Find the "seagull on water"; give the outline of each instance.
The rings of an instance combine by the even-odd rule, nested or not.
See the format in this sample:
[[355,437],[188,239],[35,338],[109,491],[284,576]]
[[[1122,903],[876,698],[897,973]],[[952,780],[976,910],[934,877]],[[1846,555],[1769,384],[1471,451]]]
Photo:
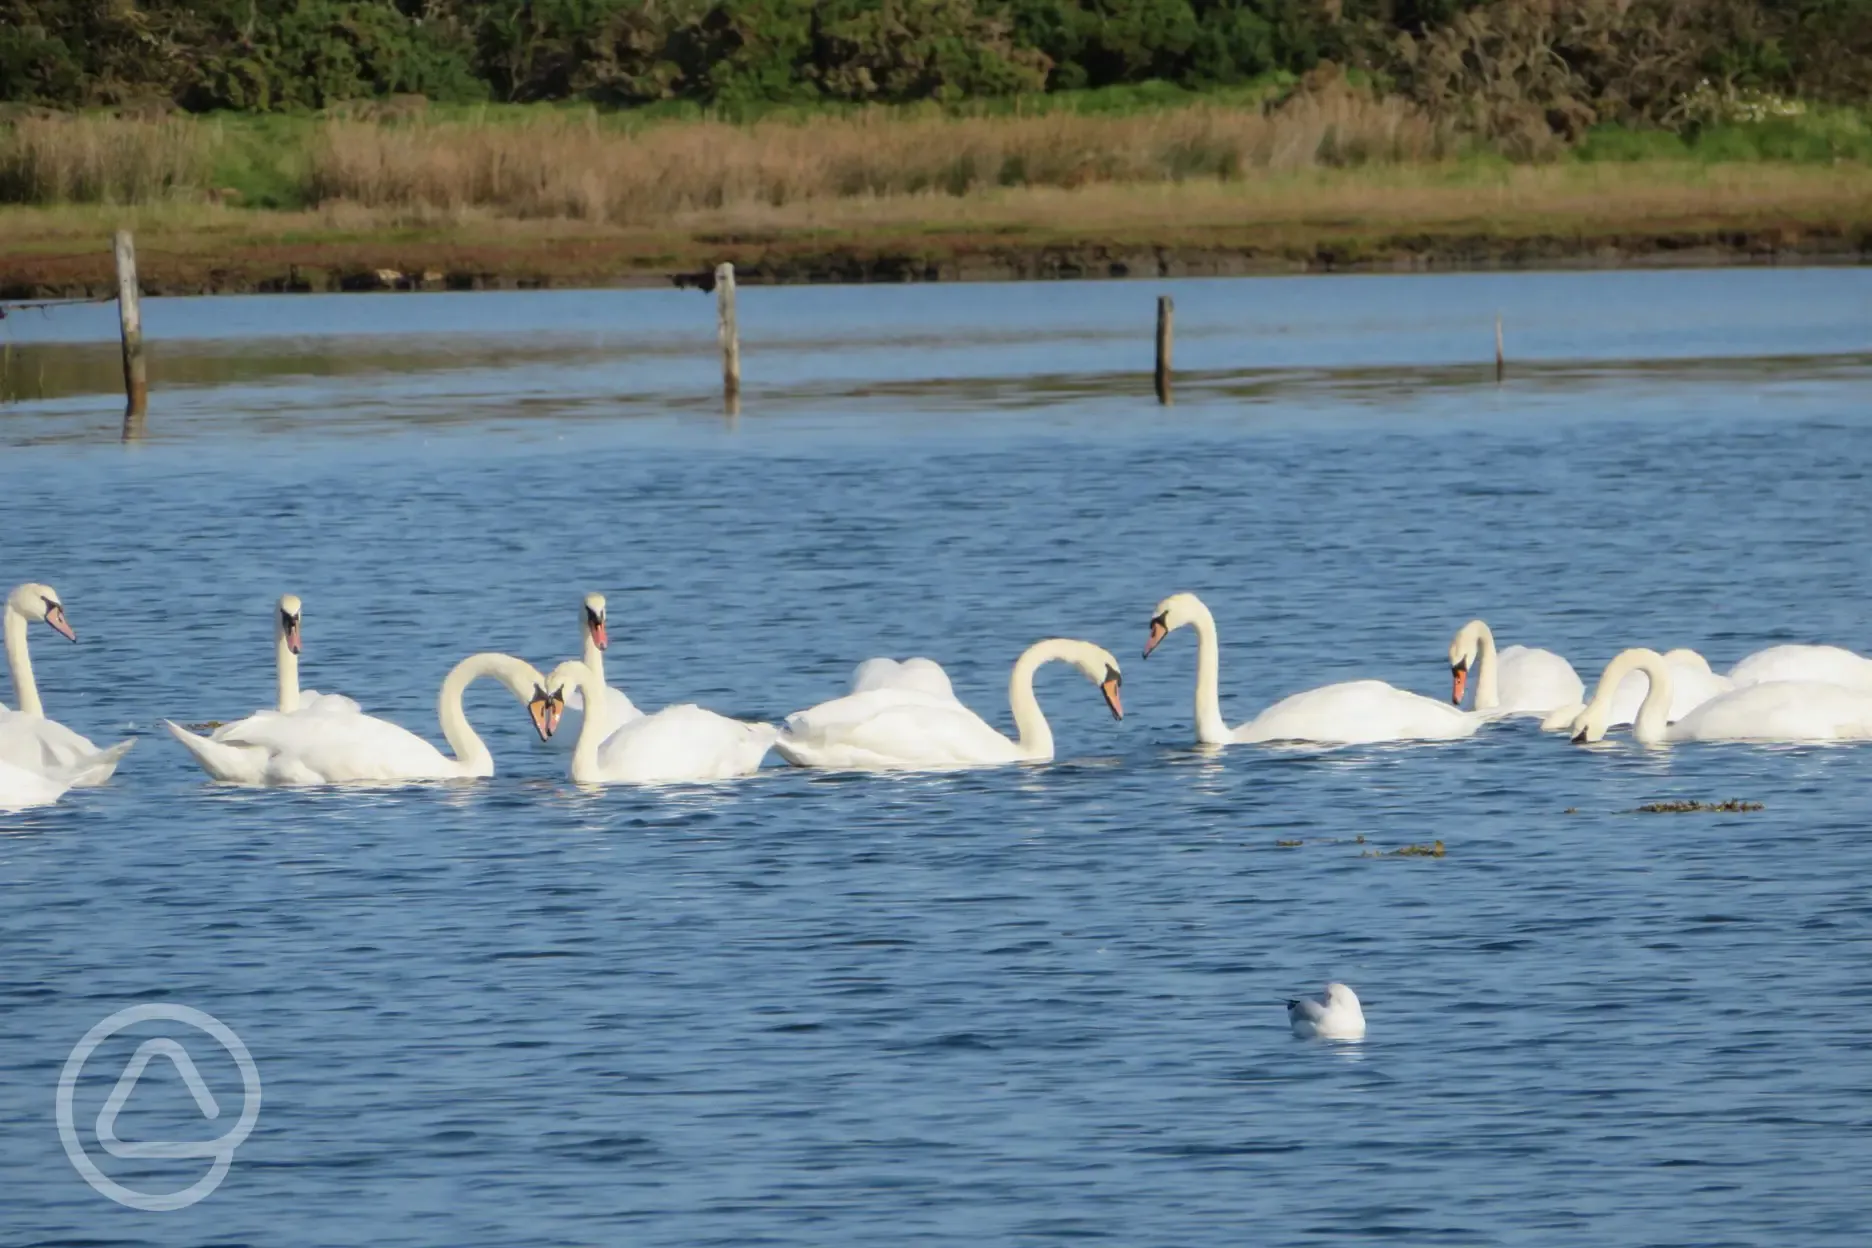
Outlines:
[[1342,983],[1333,982],[1326,985],[1324,993],[1318,998],[1304,997],[1286,1001],[1289,1021],[1294,1035],[1302,1039],[1358,1040],[1364,1038],[1366,1026],[1359,1000],[1351,988]]

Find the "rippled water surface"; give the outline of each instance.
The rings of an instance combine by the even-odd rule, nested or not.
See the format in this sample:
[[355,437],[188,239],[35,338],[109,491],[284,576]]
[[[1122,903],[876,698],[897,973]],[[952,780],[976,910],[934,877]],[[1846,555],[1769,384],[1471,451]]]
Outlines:
[[[1192,636],[1138,659],[1151,606],[1171,590],[1197,589],[1219,617],[1230,722],[1293,690],[1362,674],[1440,695],[1453,629],[1481,614],[1503,640],[1552,647],[1589,675],[1625,645],[1696,646],[1719,667],[1778,640],[1826,640],[1872,653],[1872,270],[742,291],[747,399],[736,420],[720,411],[710,300],[693,292],[150,300],[156,398],[125,444],[105,308],[0,321],[0,578],[54,583],[82,640],[31,635],[47,708],[93,738],[142,737],[112,784],[0,822],[0,1238],[16,1244],[964,1244],[1090,1240],[1121,1244],[1865,1244],[1872,1155],[1872,748],[1576,747],[1517,721],[1456,744],[1311,752],[1191,747]],[[1089,683],[1049,667],[1038,689],[1060,743],[1056,764],[940,777],[851,777],[770,768],[747,782],[659,791],[575,789],[505,694],[478,685],[468,705],[500,763],[492,782],[357,792],[213,788],[157,723],[231,718],[271,699],[270,604],[287,588],[305,597],[305,678],[434,738],[439,678],[468,651],[506,649],[543,666],[576,652],[579,595],[610,596],[610,677],[647,708],[684,700],[769,719],[833,695],[867,655],[934,655],[966,701],[1005,726],[1007,665],[1038,636],[1085,636],[1122,657],[1127,718],[1114,725]],[[61,1149],[53,1096],[72,1044],[113,1010],[159,1000],[205,1009],[239,1033],[264,1077],[264,1110],[219,1191],[179,1213],[121,1209],[86,1187]],[[231,1061],[192,1043],[223,1120],[207,1125],[171,1066],[156,1062],[116,1126],[123,1140],[218,1136],[241,1102]],[[154,1192],[186,1187],[209,1162],[106,1158],[93,1121],[145,1027],[98,1049],[76,1091],[78,1132],[111,1176]],[[1279,1002],[1332,977],[1359,989],[1371,1028],[1360,1046],[1295,1041]],[[1149,399],[1151,303],[1161,288],[1178,300],[1178,405]],[[1634,814],[1656,799],[1735,797],[1766,807],[1730,816]],[[1501,311],[1511,366],[1497,389],[1490,358]],[[1440,859],[1372,855],[1441,840]]]

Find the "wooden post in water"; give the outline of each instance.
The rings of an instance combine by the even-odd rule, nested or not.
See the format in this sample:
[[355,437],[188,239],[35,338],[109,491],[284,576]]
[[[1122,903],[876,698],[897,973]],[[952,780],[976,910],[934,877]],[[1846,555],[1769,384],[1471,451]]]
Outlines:
[[1505,372],[1505,356],[1504,352],[1502,318],[1498,312],[1495,321],[1495,366],[1496,380],[1498,385],[1503,383]]
[[1155,390],[1160,405],[1167,406],[1173,404],[1172,381],[1173,321],[1174,311],[1173,300],[1168,296],[1159,296],[1157,306]]
[[143,418],[147,410],[148,385],[140,322],[139,289],[133,240],[129,230],[117,230],[114,240],[114,253],[117,282],[124,378],[127,400],[126,421]]
[[738,413],[741,383],[734,264],[724,262],[715,269],[715,286],[718,299],[718,336],[722,353],[724,396],[725,405],[730,414]]

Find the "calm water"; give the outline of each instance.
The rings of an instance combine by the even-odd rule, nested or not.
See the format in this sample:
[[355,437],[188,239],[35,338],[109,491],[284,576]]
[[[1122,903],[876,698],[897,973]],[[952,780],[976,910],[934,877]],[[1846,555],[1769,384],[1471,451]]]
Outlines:
[[[123,446],[103,309],[7,319],[13,402],[0,406],[0,579],[56,584],[83,644],[32,634],[48,708],[95,739],[143,735],[112,785],[0,823],[0,1236],[21,1244],[1318,1244],[1864,1244],[1872,1157],[1872,748],[1576,747],[1518,723],[1458,744],[1305,753],[1191,748],[1192,636],[1138,660],[1151,605],[1173,589],[1201,591],[1222,624],[1225,712],[1236,723],[1285,692],[1361,674],[1442,693],[1450,633],[1472,615],[1593,671],[1624,645],[1697,646],[1719,666],[1781,639],[1872,645],[1872,270],[743,291],[747,407],[730,422],[713,396],[712,305],[694,292],[151,301],[158,398],[145,436]],[[658,792],[570,787],[506,695],[479,686],[469,703],[502,768],[493,782],[368,793],[216,790],[156,721],[233,717],[270,699],[270,603],[285,588],[306,598],[304,677],[435,738],[434,689],[455,658],[494,647],[546,664],[575,652],[578,596],[610,595],[612,680],[648,708],[680,700],[770,718],[836,694],[859,658],[925,652],[945,662],[962,697],[1005,726],[1007,664],[1040,635],[1086,636],[1120,654],[1128,718],[1112,724],[1090,684],[1052,667],[1039,688],[1060,743],[1057,764],[936,778],[820,776],[775,767],[744,783]],[[217,1193],[181,1213],[132,1212],[92,1192],[60,1150],[53,1094],[72,1044],[113,1010],[157,1000],[204,1008],[240,1034],[264,1077],[264,1111]],[[154,1064],[117,1128],[124,1140],[218,1136],[240,1106],[238,1075],[207,1041],[189,1045],[224,1114],[206,1125],[169,1065]],[[1357,1047],[1292,1040],[1279,1000],[1332,977],[1359,989],[1372,1030]],[[1171,413],[1148,400],[1150,303],[1161,288],[1177,296],[1182,381]],[[117,1036],[87,1066],[75,1118],[89,1128],[145,1027]],[[104,1161],[119,1180],[172,1192],[206,1161]],[[1766,804],[1749,815],[1637,815],[1642,801],[1738,796]],[[1495,312],[1505,315],[1512,374],[1498,391],[1489,366]],[[1365,856],[1440,838],[1441,860]]]

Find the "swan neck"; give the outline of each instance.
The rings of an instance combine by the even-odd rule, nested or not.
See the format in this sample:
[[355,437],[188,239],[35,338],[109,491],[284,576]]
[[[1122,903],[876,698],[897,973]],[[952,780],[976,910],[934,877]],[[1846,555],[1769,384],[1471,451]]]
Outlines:
[[1057,640],[1038,642],[1022,653],[1012,668],[1008,687],[1010,707],[1017,734],[1017,746],[1024,758],[1038,760],[1052,759],[1054,752],[1054,742],[1050,727],[1037,701],[1033,688],[1035,675],[1039,667],[1050,661],[1067,658]]
[[277,709],[282,713],[291,713],[298,710],[300,705],[300,694],[298,657],[289,646],[284,626],[276,620],[275,627],[276,639]]
[[1220,708],[1219,695],[1219,640],[1213,615],[1205,608],[1193,616],[1192,625],[1198,638],[1197,673],[1194,700],[1194,712],[1198,743],[1213,745],[1226,744],[1232,739]]
[[605,682],[604,652],[598,647],[589,627],[583,629],[585,636],[582,661],[593,673],[602,687]]
[[13,684],[21,713],[43,718],[43,709],[30,661],[27,632],[28,622],[27,617],[8,601],[5,608],[4,629],[4,643]]
[[1648,688],[1633,723],[1633,739],[1642,744],[1654,744],[1666,739],[1668,715],[1674,692],[1669,666],[1657,652],[1642,648],[1634,648],[1621,653],[1609,663],[1599,682],[1588,710],[1588,718],[1608,716],[1610,704],[1620,683],[1633,670],[1643,671],[1647,677]]
[[523,703],[531,693],[532,669],[520,660],[499,653],[480,653],[465,658],[452,669],[442,684],[438,704],[438,714],[442,732],[456,761],[467,775],[490,776],[494,774],[493,759],[484,742],[467,720],[463,705],[465,691],[477,680],[484,677],[494,677]]
[[1499,661],[1496,643],[1491,630],[1486,623],[1478,621],[1480,653],[1478,662],[1477,689],[1473,708],[1478,711],[1495,709],[1500,706],[1499,683]]
[[588,664],[582,664],[580,670],[574,674],[584,705],[579,735],[574,746],[569,775],[574,783],[589,783],[599,780],[598,749],[605,735],[605,728],[600,722],[604,717],[598,711],[603,706],[604,682]]

